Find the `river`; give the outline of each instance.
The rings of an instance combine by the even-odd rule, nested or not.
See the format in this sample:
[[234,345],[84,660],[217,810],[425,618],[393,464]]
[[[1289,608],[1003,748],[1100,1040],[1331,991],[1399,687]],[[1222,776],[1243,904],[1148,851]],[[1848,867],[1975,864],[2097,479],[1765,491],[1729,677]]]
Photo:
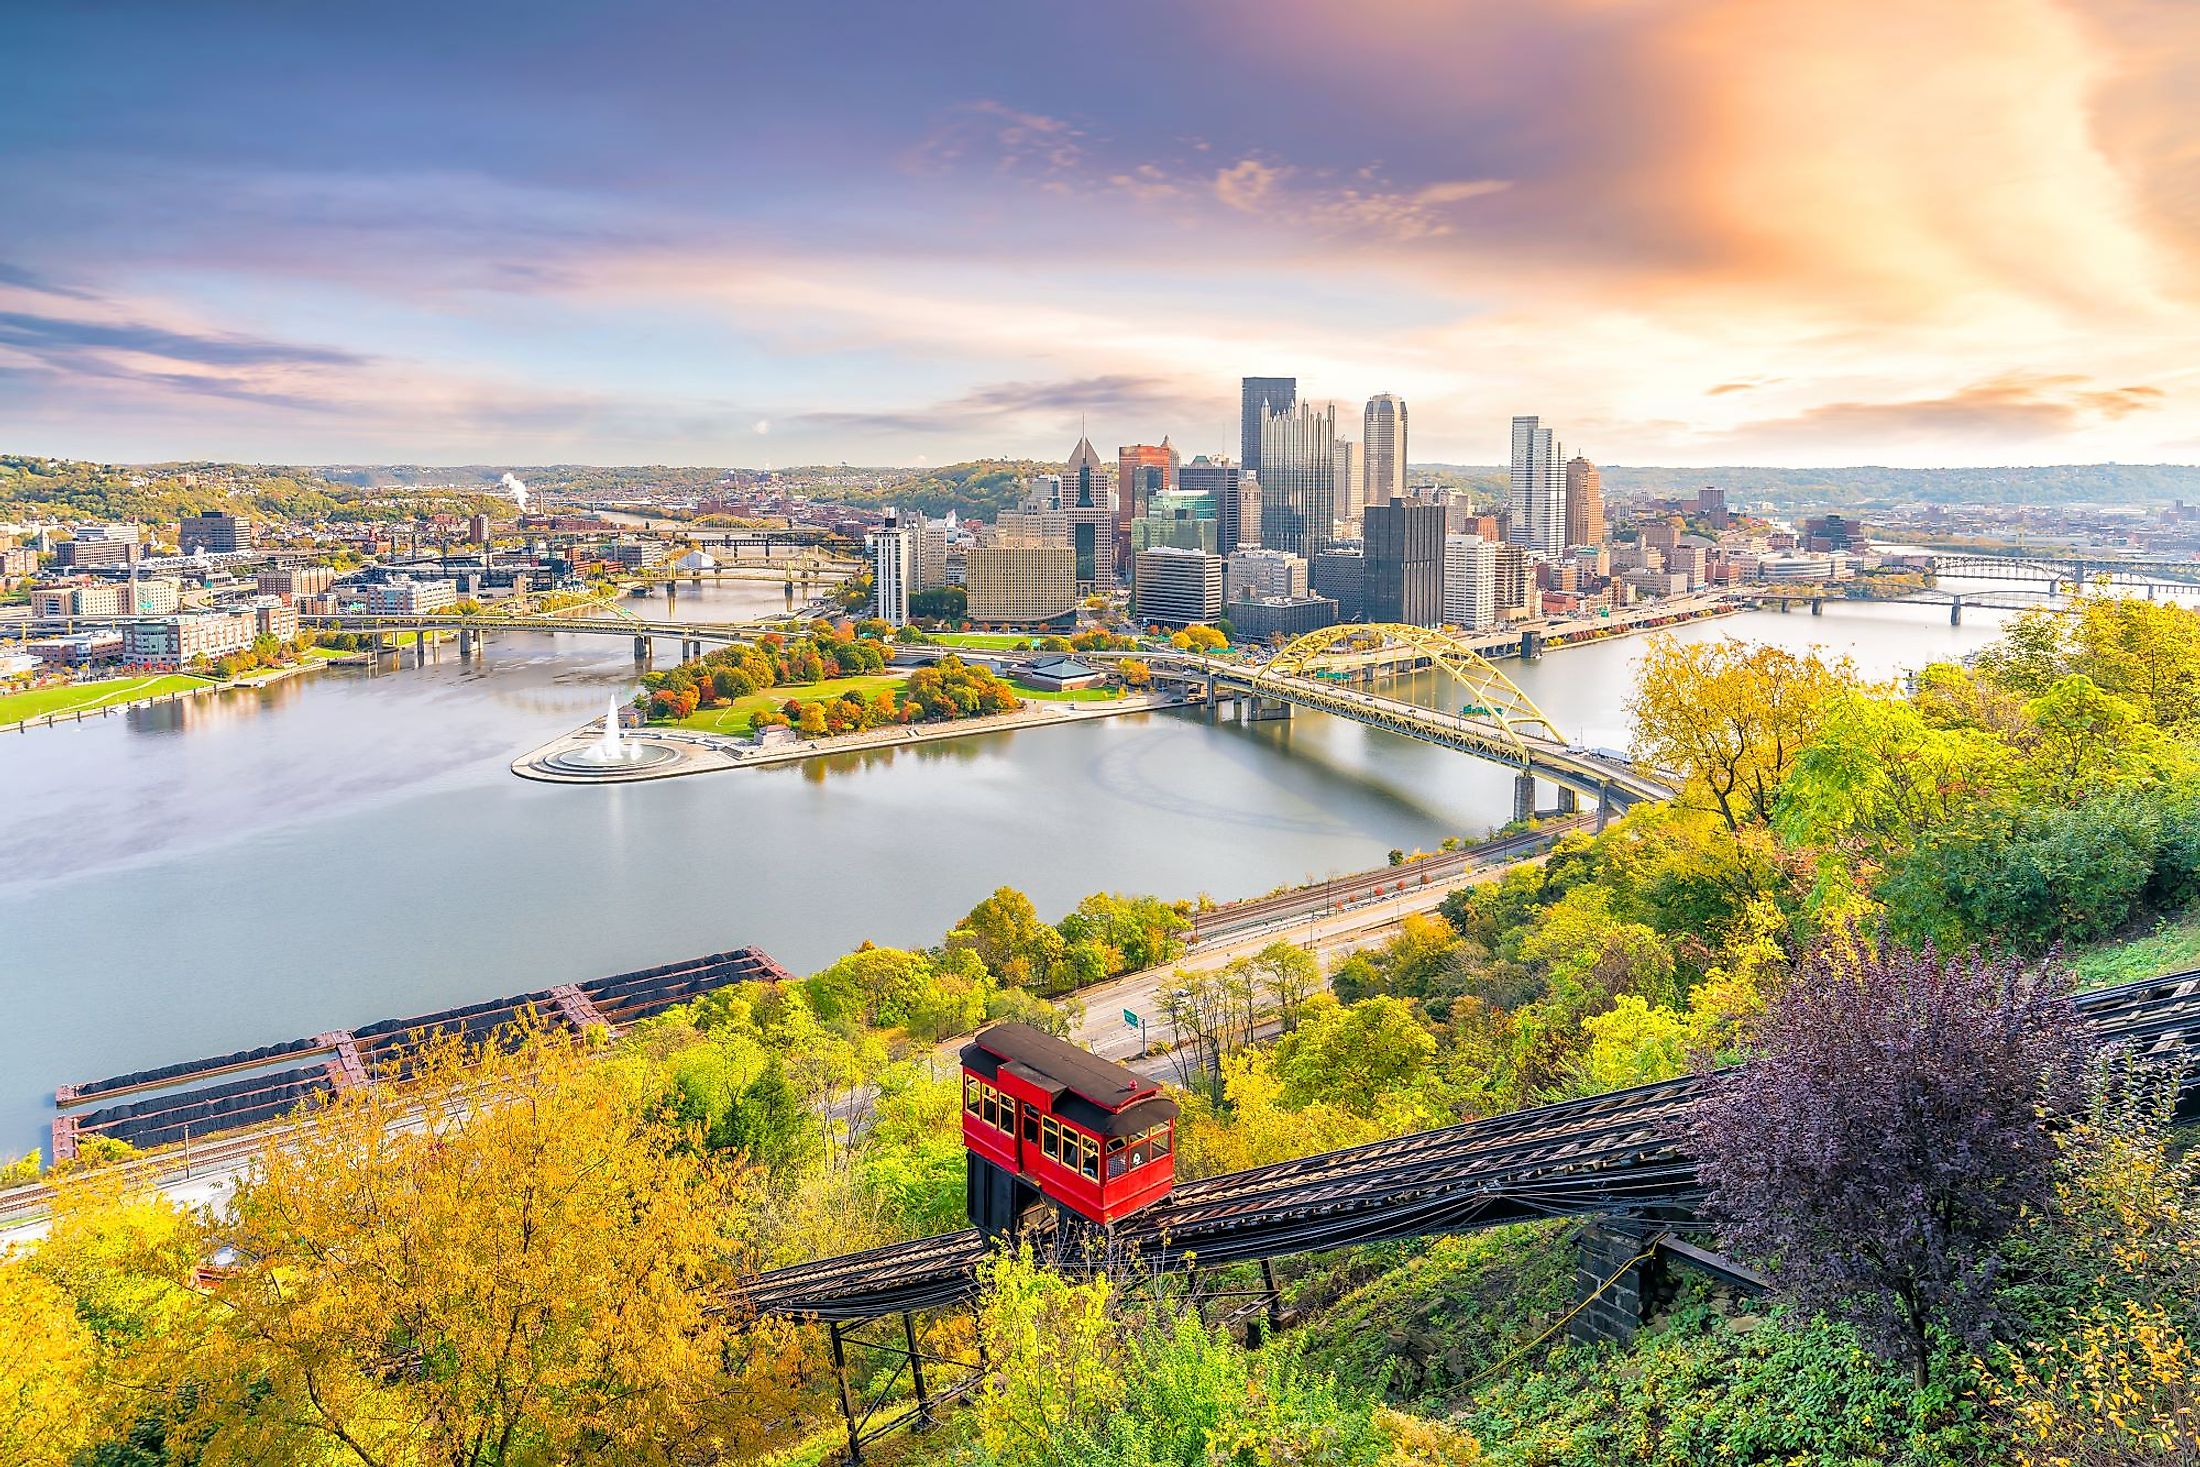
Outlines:
[[[0,739],[0,1150],[42,1144],[56,1084],[408,1014],[750,943],[807,972],[861,941],[926,944],[998,885],[1022,887],[1050,917],[1096,888],[1228,899],[1381,862],[1389,848],[1433,848],[1448,835],[1478,836],[1510,815],[1508,772],[1327,717],[1212,728],[1187,713],[1136,715],[725,774],[596,788],[535,784],[508,772],[513,756],[581,723],[634,684],[626,639],[526,634],[496,636],[473,665],[445,646],[425,667],[321,674]],[[1821,642],[1878,675],[1978,648],[1999,619],[1973,612],[1955,629],[1939,607],[1832,603],[1823,618],[1765,612],[1683,628],[1684,638],[1742,636],[1797,648]],[[1640,639],[1561,650],[1511,673],[1569,735],[1603,746],[1627,743],[1625,706]],[[780,608],[779,588],[734,583],[681,593],[677,610],[692,620],[735,620]],[[1434,700],[1450,692],[1429,678],[1416,691]]]

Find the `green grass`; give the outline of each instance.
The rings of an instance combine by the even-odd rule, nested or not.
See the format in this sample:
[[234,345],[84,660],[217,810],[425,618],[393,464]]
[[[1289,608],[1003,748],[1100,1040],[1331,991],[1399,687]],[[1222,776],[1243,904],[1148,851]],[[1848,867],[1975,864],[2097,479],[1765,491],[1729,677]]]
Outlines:
[[158,697],[207,685],[208,679],[176,674],[107,679],[0,696],[0,725],[52,715],[115,706],[143,698]]
[[1055,691],[1033,687],[1018,679],[1010,678],[1009,683],[1018,696],[1046,701],[1092,702],[1114,700],[1123,696],[1122,690],[1108,687],[1096,687]]
[[2145,979],[2168,973],[2200,968],[2200,913],[2189,913],[2178,918],[2162,920],[2150,936],[2134,941],[2110,939],[2070,953],[2070,962],[2084,988],[2092,988]]
[[1025,649],[1042,640],[1044,634],[1019,634],[958,632],[925,633],[928,644],[996,651]]
[[760,711],[777,710],[790,700],[806,703],[833,699],[852,689],[868,696],[901,683],[901,674],[884,673],[823,680],[815,684],[782,685],[738,699],[722,708],[700,710],[684,719],[664,721],[656,726],[675,727],[740,738],[754,732],[753,716]]

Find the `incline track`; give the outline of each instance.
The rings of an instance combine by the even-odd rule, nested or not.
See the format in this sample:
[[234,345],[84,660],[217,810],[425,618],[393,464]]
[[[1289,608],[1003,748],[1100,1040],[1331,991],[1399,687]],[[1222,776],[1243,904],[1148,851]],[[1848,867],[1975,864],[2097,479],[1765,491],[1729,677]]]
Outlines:
[[[1113,1266],[1163,1267],[1272,1258],[1343,1245],[1453,1232],[1542,1217],[1604,1215],[1656,1220],[1663,1227],[1689,1229],[1699,1189],[1688,1143],[1689,1113],[1704,1081],[1685,1077],[1180,1184],[1167,1200],[1117,1225],[1100,1248],[1099,1259]],[[974,1229],[772,1271],[748,1282],[745,1303],[762,1314],[845,1323],[906,1310],[946,1306],[973,1296],[987,1244]],[[2102,1047],[2122,1043],[2142,1058],[2182,1070],[2181,1114],[2200,1104],[2200,970],[2079,994],[2074,1002]]]

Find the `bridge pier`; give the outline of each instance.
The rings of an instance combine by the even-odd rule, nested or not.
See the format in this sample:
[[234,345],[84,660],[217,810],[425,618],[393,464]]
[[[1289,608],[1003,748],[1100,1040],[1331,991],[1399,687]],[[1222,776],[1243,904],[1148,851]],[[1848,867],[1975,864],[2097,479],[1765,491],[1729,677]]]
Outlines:
[[1608,782],[1600,785],[1596,821],[1596,830],[1600,833],[1606,828],[1612,813],[1611,789]]
[[1539,660],[1543,652],[1543,633],[1537,629],[1524,628],[1521,633],[1520,656],[1523,661]]
[[1815,617],[1822,617],[1824,613],[1824,598],[1816,597],[1811,600],[1811,615]]
[[1954,593],[1951,600],[1950,613],[1950,626],[1958,626],[1962,625],[1963,596],[1959,593]]
[[427,660],[426,651],[427,644],[425,631],[416,631],[414,646],[416,666],[424,666]]
[[1515,776],[1513,822],[1525,822],[1533,818],[1535,811],[1535,776],[1528,771]]
[[646,665],[650,656],[650,639],[644,636],[636,636],[633,640],[633,660],[638,665]]
[[1561,785],[1557,787],[1557,812],[1563,816],[1569,816],[1579,812],[1579,794],[1571,786]]
[[459,644],[458,652],[462,663],[470,661],[474,654],[475,635],[472,629],[461,627],[458,634]]
[[1670,1272],[1644,1235],[1630,1232],[1617,1224],[1593,1223],[1585,1227],[1577,1239],[1576,1299],[1588,1301],[1568,1324],[1568,1336],[1577,1343],[1612,1342],[1629,1345],[1671,1289]]
[[1789,598],[1781,597],[1776,601],[1780,614],[1790,614],[1792,611],[1792,602]]

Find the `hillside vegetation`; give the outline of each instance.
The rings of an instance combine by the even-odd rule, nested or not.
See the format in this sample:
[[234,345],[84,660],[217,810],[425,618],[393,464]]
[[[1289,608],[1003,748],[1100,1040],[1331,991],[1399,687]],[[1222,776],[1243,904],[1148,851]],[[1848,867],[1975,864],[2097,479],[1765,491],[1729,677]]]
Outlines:
[[[1068,1278],[1003,1253],[977,1306],[918,1318],[937,1387],[984,1353],[986,1380],[933,1431],[880,1446],[895,1460],[967,1467],[1502,1463],[1522,1467],[2192,1463],[2200,1447],[2200,1167],[2168,1111],[2175,1077],[2086,1050],[2056,944],[2178,929],[2200,891],[2200,614],[2140,602],[2090,601],[2079,615],[2023,617],[1975,667],[1934,666],[1902,690],[1867,683],[1842,664],[1739,643],[1653,644],[1634,703],[1643,756],[1681,776],[1682,794],[1447,902],[1325,974],[1292,943],[1166,983],[1159,1003],[1179,1028],[1177,1175],[1205,1176],[1734,1062],[1693,1117],[1710,1238],[1774,1281],[1757,1299],[1683,1277],[1631,1346],[1568,1344],[1578,1219],[1305,1256],[1276,1266],[1295,1325],[1259,1349],[1145,1273]],[[0,1436],[24,1463],[820,1462],[842,1431],[822,1332],[743,1317],[737,1283],[752,1271],[962,1227],[960,1088],[932,1046],[994,1018],[1061,1027],[1085,984],[1177,959],[1186,906],[1099,893],[1053,922],[1005,887],[926,948],[859,947],[810,978],[723,991],[608,1040],[519,1035],[516,1049],[434,1054],[407,1083],[346,1091],[210,1218],[125,1194],[93,1167],[66,1174],[51,1237],[0,1267]],[[890,1357],[858,1352],[851,1387],[908,1400]],[[1203,1286],[1239,1298],[1260,1276],[1248,1266],[1202,1270]]]

